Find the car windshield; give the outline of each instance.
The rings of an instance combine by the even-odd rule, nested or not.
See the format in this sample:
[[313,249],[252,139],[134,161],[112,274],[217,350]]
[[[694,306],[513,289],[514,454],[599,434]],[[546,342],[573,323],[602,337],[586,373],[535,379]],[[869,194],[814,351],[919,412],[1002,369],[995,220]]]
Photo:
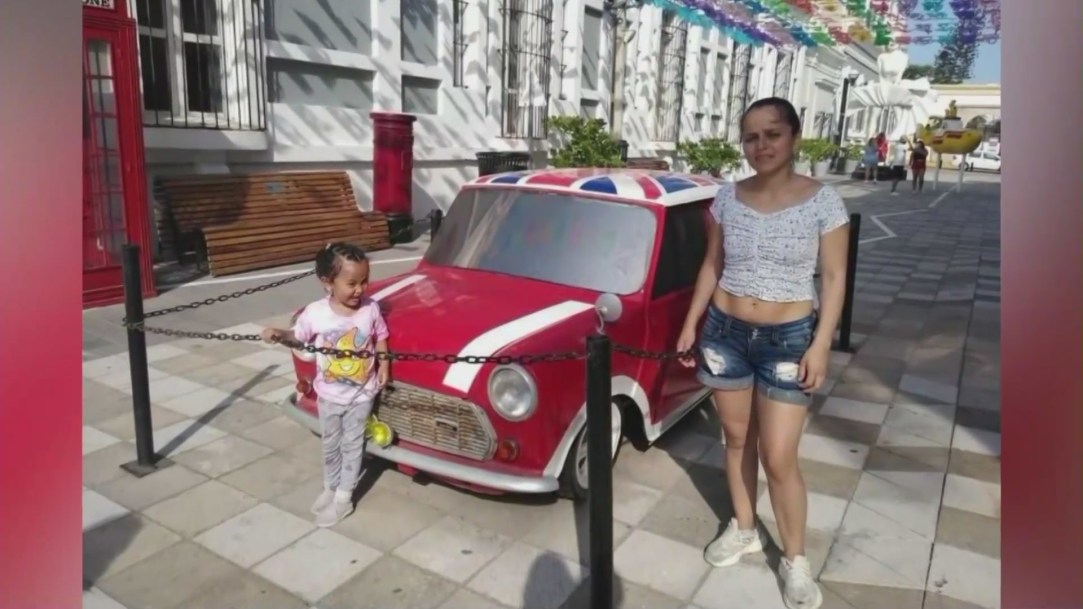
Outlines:
[[638,291],[645,282],[653,248],[656,226],[655,215],[643,207],[566,195],[503,189],[469,189],[459,193],[424,258],[429,264],[488,271],[597,291],[624,295]]

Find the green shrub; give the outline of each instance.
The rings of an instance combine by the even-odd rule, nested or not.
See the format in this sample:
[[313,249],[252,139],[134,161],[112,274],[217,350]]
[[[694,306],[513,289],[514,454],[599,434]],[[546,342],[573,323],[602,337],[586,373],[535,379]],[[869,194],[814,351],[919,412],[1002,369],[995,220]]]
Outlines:
[[727,141],[717,138],[706,138],[698,141],[682,141],[678,143],[677,152],[683,157],[692,173],[708,173],[718,178],[723,172],[735,170],[740,167],[742,158],[739,150]]
[[600,119],[570,115],[547,118],[547,126],[562,140],[562,144],[551,153],[551,165],[560,168],[591,167],[619,167],[623,165],[620,156],[620,145],[605,128],[605,122]]

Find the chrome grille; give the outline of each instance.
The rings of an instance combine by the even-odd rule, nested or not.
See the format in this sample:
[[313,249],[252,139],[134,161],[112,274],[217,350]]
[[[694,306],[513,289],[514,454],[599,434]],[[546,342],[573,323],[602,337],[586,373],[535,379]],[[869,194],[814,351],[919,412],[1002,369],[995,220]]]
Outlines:
[[488,458],[492,455],[494,447],[494,433],[486,415],[477,405],[464,400],[397,383],[382,393],[377,413],[380,420],[390,425],[396,435],[415,443],[458,455],[480,460]]

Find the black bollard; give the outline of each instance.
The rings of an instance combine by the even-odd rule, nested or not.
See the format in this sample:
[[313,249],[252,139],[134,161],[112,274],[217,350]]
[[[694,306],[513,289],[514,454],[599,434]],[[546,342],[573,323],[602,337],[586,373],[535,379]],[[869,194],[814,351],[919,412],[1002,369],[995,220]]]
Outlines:
[[443,217],[444,215],[442,209],[434,209],[430,214],[430,241],[434,239],[442,223]]
[[855,285],[861,222],[861,214],[853,212],[850,216],[850,228],[847,258],[847,270],[845,280],[845,288],[843,308],[841,314],[839,333],[839,340],[837,346],[837,351],[852,352],[851,339],[851,330],[853,317]]
[[613,505],[612,480],[611,342],[604,334],[587,337],[587,368],[586,391],[588,471],[589,497],[590,581],[590,609],[613,609]]
[[[128,327],[127,336],[134,418],[137,460],[120,465],[123,469],[139,478],[171,464],[168,460],[161,459],[154,452],[146,340],[146,332]],[[131,244],[124,244],[122,253],[123,283],[125,295],[125,319],[132,324],[144,322],[143,300],[138,246]]]

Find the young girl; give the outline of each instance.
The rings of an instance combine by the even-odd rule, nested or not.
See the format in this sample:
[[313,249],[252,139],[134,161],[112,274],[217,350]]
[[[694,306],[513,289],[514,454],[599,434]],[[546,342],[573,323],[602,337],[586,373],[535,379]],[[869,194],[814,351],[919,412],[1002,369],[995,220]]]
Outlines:
[[[360,477],[365,438],[365,427],[377,394],[389,381],[389,363],[372,358],[338,357],[317,354],[317,375],[313,383],[318,395],[318,412],[321,425],[324,463],[324,489],[311,507],[319,527],[333,526],[354,511],[352,496]],[[291,330],[266,328],[261,335],[268,342],[291,341],[339,350],[386,353],[389,332],[377,303],[365,297],[369,279],[369,263],[363,250],[356,246],[342,242],[329,244],[315,256],[316,273],[328,296],[305,307]]]

